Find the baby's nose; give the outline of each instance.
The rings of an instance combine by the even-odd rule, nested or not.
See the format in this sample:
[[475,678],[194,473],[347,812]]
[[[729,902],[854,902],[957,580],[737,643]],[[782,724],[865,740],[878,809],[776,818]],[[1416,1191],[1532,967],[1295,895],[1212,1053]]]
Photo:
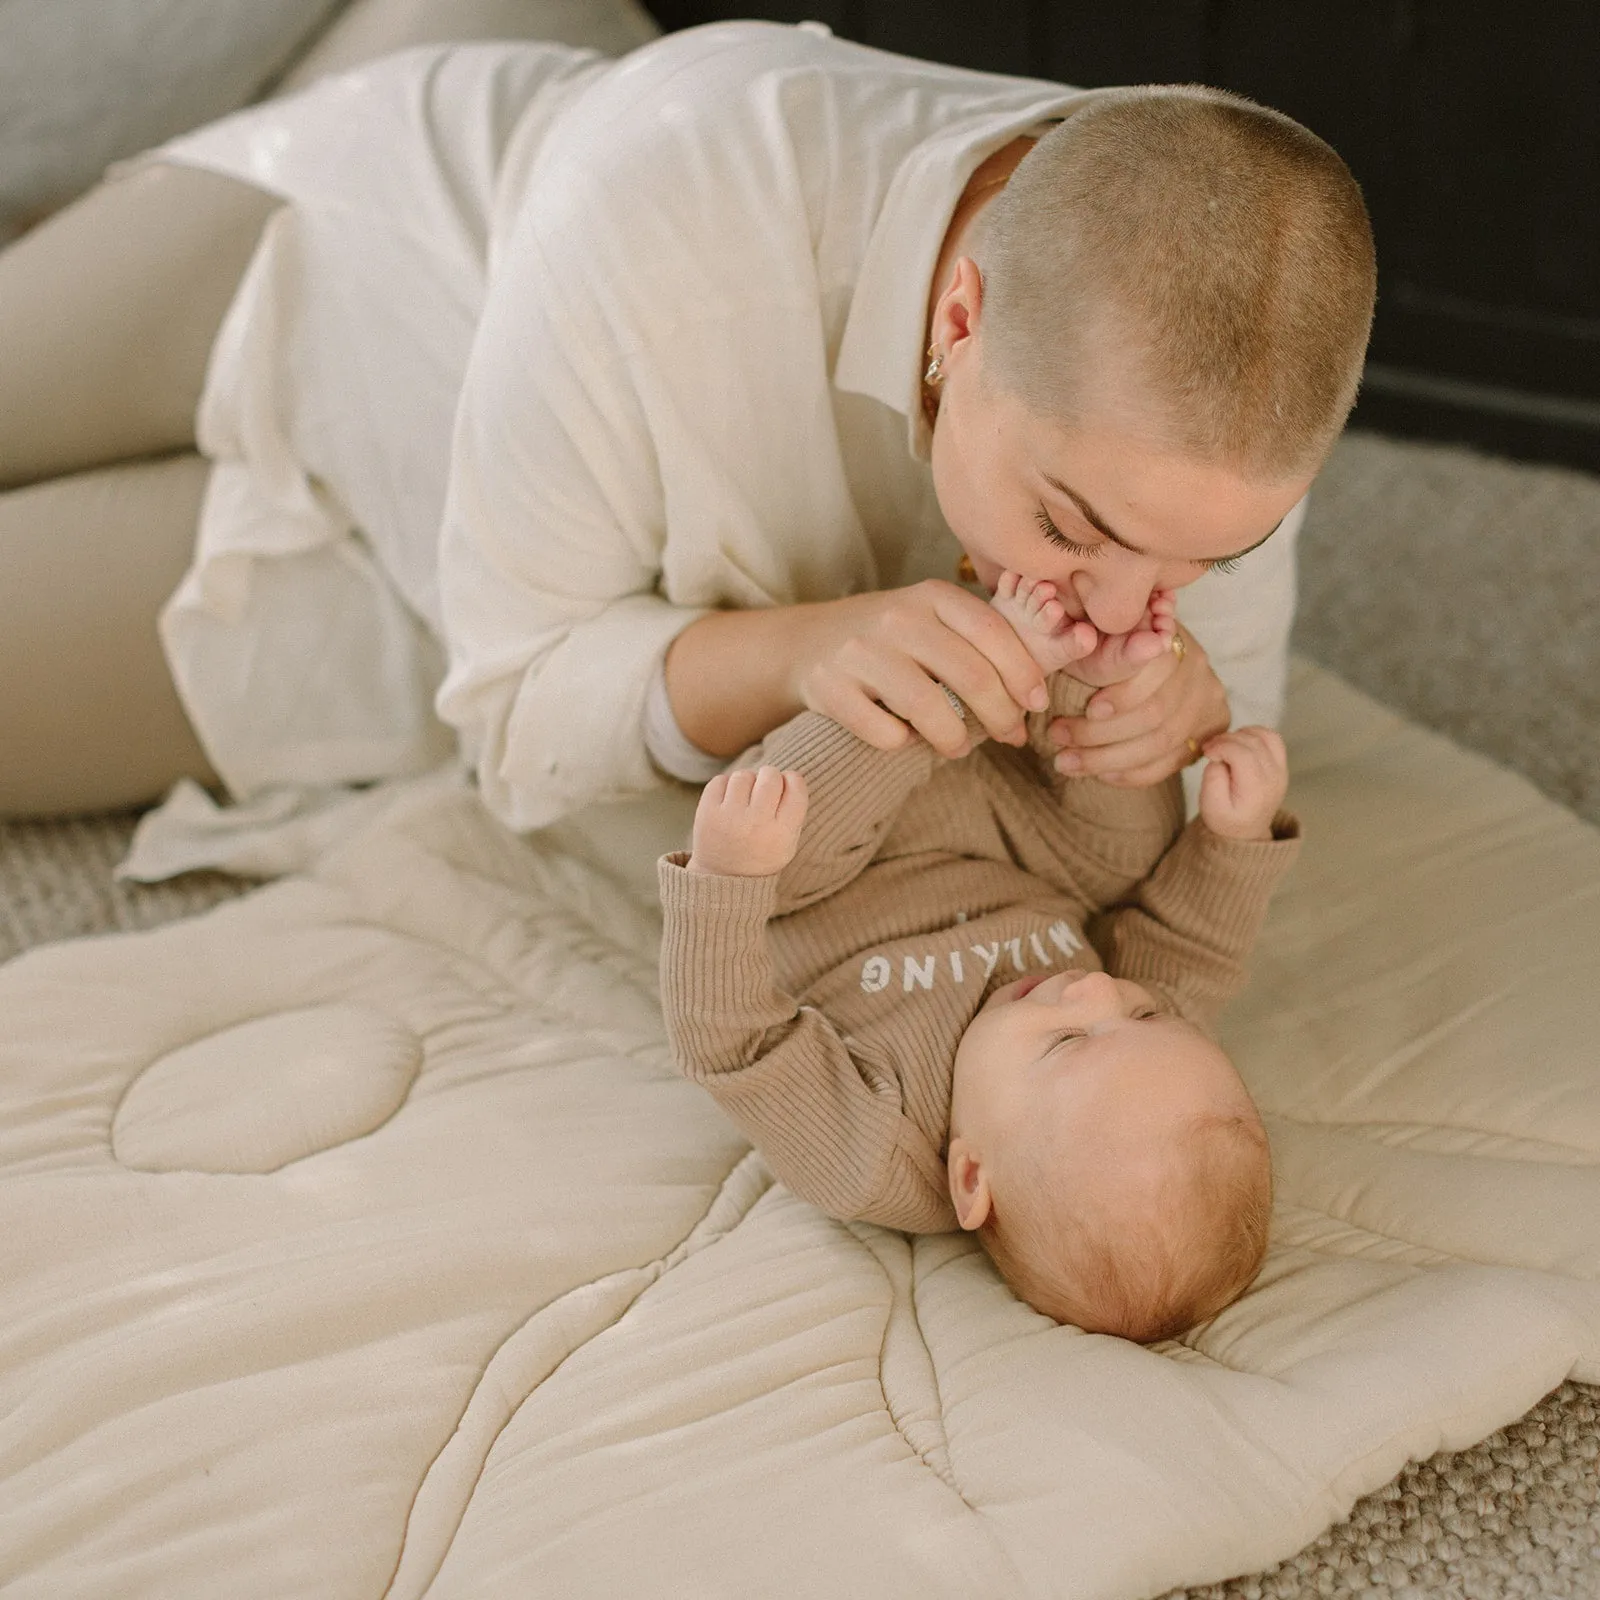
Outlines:
[[1115,981],[1104,971],[1083,972],[1075,978],[1070,979],[1063,989],[1063,996],[1069,993],[1076,1004],[1087,1004],[1098,1008],[1120,1008],[1120,998]]

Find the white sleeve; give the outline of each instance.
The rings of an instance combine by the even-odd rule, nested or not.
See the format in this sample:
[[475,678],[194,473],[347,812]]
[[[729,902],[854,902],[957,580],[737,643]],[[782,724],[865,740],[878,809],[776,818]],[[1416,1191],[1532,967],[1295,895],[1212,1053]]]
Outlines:
[[456,728],[489,808],[513,829],[542,827],[577,806],[642,792],[663,781],[647,755],[644,730],[647,689],[669,643],[704,610],[672,605],[657,592],[666,521],[655,453],[626,357],[581,308],[565,300],[529,229],[521,231],[498,266],[472,349],[457,416],[439,559],[441,601],[450,665],[436,703],[441,717]]
[[1211,572],[1178,592],[1179,618],[1203,645],[1231,700],[1233,726],[1279,724],[1283,713],[1288,671],[1288,650],[1296,600],[1296,545],[1308,502],[1304,498],[1293,507],[1267,543],[1243,558],[1234,572]]

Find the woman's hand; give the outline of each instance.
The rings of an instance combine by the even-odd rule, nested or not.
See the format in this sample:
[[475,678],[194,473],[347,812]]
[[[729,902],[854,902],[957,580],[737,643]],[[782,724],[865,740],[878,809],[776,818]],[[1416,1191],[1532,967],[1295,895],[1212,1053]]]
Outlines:
[[931,578],[913,586],[796,608],[805,614],[793,658],[793,689],[802,705],[831,717],[868,743],[885,750],[899,748],[916,733],[947,758],[959,757],[972,746],[966,727],[939,685],[951,688],[991,737],[1016,745],[1026,742],[1025,711],[1044,709],[1049,701],[1043,673],[1010,624],[985,600],[956,585]]
[[1062,748],[1055,765],[1063,773],[1095,776],[1109,782],[1141,787],[1160,782],[1195,759],[1201,746],[1228,728],[1231,716],[1225,692],[1204,651],[1191,634],[1179,627],[1175,637],[1182,642],[1182,653],[1168,647],[1122,683],[1100,690],[1091,700],[1084,717],[1055,719],[1049,733]]

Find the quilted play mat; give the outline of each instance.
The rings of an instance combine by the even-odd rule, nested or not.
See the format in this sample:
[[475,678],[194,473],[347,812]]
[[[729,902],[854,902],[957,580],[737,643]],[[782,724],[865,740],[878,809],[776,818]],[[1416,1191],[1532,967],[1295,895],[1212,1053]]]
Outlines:
[[1308,837],[1225,1034],[1267,1117],[1280,1177],[1273,1252],[1252,1293],[1184,1341],[1146,1349],[1052,1325],[1014,1300],[970,1241],[835,1223],[787,1193],[667,1057],[655,996],[654,856],[680,840],[693,804],[676,792],[520,839],[501,830],[462,787],[413,793],[302,874],[171,927],[43,947],[0,968],[0,1581],[7,1596],[519,1600],[529,1597],[1128,1600],[1264,1567],[1301,1547],[1407,1461],[1483,1438],[1568,1377],[1600,1382],[1600,836],[1512,776],[1408,724],[1302,663],[1291,691],[1292,798]]

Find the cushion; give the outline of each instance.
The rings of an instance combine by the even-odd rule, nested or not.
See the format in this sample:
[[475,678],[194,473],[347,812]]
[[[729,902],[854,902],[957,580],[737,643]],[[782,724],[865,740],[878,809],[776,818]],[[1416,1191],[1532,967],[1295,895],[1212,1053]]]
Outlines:
[[1306,851],[1272,912],[1250,989],[1227,1016],[1227,1038],[1267,1116],[1280,1176],[1272,1252],[1252,1292],[1185,1340],[1147,1348],[1054,1325],[1015,1300],[966,1236],[916,1237],[832,1221],[786,1192],[667,1055],[655,995],[653,857],[683,837],[686,792],[589,815],[526,841],[505,833],[463,787],[411,794],[304,874],[169,928],[46,947],[0,968],[0,1341],[0,1570],[13,1594],[122,1593],[241,1596],[808,1595],[1134,1597],[1259,1569],[1301,1547],[1405,1462],[1485,1437],[1567,1377],[1600,1380],[1600,1080],[1588,1011],[1600,941],[1600,837],[1527,786],[1301,664],[1292,679],[1288,731]]

